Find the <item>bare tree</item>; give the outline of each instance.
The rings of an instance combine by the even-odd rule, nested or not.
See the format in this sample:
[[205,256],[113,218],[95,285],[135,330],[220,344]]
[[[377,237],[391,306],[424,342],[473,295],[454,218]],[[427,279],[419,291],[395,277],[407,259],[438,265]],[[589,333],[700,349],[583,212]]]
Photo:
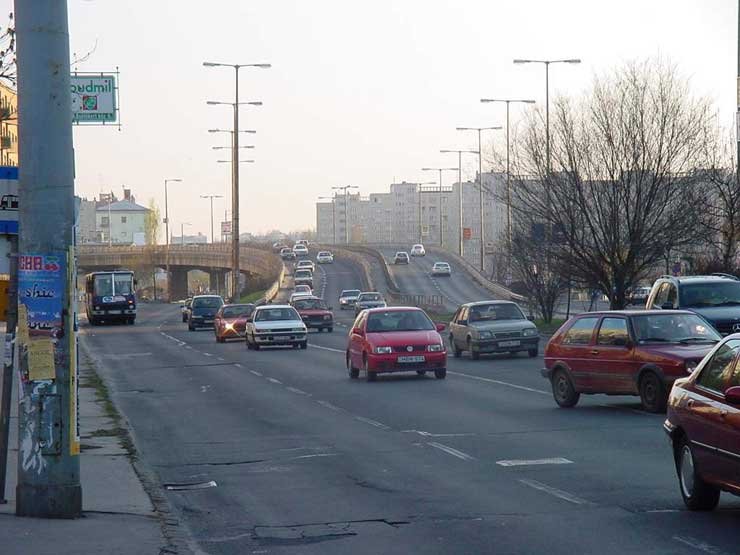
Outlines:
[[156,245],[158,240],[158,236],[160,225],[160,211],[154,199],[150,198],[148,205],[149,210],[148,210],[145,221],[145,237],[147,245]]
[[610,299],[612,308],[624,308],[627,288],[654,272],[668,251],[687,249],[697,241],[699,175],[696,171],[706,147],[706,128],[711,120],[709,101],[691,95],[687,81],[679,77],[674,67],[659,61],[652,61],[629,64],[604,77],[595,79],[592,89],[579,102],[560,97],[551,111],[550,172],[548,166],[542,111],[532,111],[513,147],[514,173],[518,174],[513,188],[515,217],[527,223],[544,225],[548,271],[599,287]]
[[0,79],[8,82],[14,86],[16,82],[16,64],[14,20],[12,12],[10,13],[7,25],[4,28],[0,26]]

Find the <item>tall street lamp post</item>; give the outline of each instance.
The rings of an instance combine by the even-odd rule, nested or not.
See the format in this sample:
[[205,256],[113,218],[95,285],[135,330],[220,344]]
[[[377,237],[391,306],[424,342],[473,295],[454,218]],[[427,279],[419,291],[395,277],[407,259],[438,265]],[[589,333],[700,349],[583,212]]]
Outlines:
[[422,191],[421,186],[426,185],[434,185],[437,183],[434,181],[428,181],[424,182],[419,182],[414,184],[417,186],[418,206],[418,231],[419,243],[422,244],[423,243],[422,224]]
[[458,248],[460,257],[463,257],[464,251],[463,228],[463,205],[462,182],[461,175],[462,157],[461,159],[462,153],[470,153],[477,154],[477,151],[471,150],[464,150],[442,149],[440,153],[458,153],[458,196],[459,208],[458,212],[459,220],[459,243]]
[[459,171],[459,167],[437,168],[424,167],[420,169],[423,171],[439,171],[439,190],[438,188],[439,196],[438,198],[439,202],[439,243],[441,248],[443,245],[443,236],[442,213],[442,171]]
[[168,206],[168,188],[167,186],[169,182],[182,182],[182,179],[176,178],[164,179],[165,207],[165,218],[164,218],[166,238],[166,271],[167,293],[167,300],[171,302],[170,295],[170,282],[171,278],[170,273],[169,257],[170,243],[169,227]]
[[210,217],[211,237],[211,241],[212,245],[215,241],[214,236],[214,227],[213,204],[213,200],[217,198],[223,198],[223,196],[221,195],[209,194],[211,195],[200,195],[200,198],[210,199]]
[[208,62],[203,62],[204,67],[227,67],[235,70],[235,99],[233,103],[225,103],[207,102],[211,105],[218,104],[232,104],[234,114],[232,142],[233,148],[232,187],[232,295],[237,300],[239,293],[239,251],[239,165],[238,161],[239,139],[239,105],[244,104],[260,106],[262,102],[255,102],[239,103],[239,70],[243,67],[251,67],[265,69],[270,68],[271,64],[231,64]]
[[348,186],[342,186],[332,187],[332,190],[340,190],[344,191],[344,197],[345,219],[345,243],[349,244],[350,240],[349,225],[349,208],[348,199],[349,201],[348,190],[351,189],[358,189],[360,188],[357,186],[346,185]]
[[487,127],[457,127],[457,131],[476,131],[478,136],[478,150],[479,164],[478,177],[479,199],[480,233],[480,267],[481,273],[485,271],[484,259],[485,247],[485,230],[484,221],[483,198],[482,169],[482,149],[481,132],[487,130],[500,130],[501,126],[491,126]]
[[[332,244],[336,244],[336,216],[335,212],[336,200],[336,193],[331,196],[322,196],[318,197],[318,200],[331,200],[332,204]],[[317,222],[317,233],[318,231],[318,220]]]

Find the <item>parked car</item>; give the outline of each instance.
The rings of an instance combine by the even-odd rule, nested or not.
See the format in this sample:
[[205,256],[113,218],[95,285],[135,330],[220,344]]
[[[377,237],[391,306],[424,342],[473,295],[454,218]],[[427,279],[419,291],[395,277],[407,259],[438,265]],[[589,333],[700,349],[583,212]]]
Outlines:
[[447,277],[451,276],[451,268],[449,263],[443,262],[435,262],[432,268],[431,273],[432,276],[447,276]]
[[254,304],[248,303],[246,304],[228,304],[221,307],[216,314],[214,321],[214,330],[216,341],[220,343],[224,343],[228,339],[244,337],[246,322],[253,312],[255,308]]
[[646,309],[678,309],[689,310],[701,315],[707,320],[724,336],[740,330],[740,281],[737,277],[726,274],[713,274],[706,276],[689,276],[683,277],[663,276],[654,283],[646,304]]
[[333,317],[332,308],[327,306],[323,299],[313,296],[303,296],[298,298],[293,299],[290,303],[298,312],[307,328],[315,328],[320,332],[325,329],[329,332],[333,332]]
[[295,266],[295,270],[301,269],[305,269],[309,270],[313,273],[315,271],[315,267],[314,263],[310,260],[306,259],[302,259],[297,262]]
[[674,381],[693,371],[701,360],[721,338],[714,328],[701,316],[688,311],[660,310],[641,311],[625,310],[583,313],[572,318],[557,331],[546,347],[543,376],[550,381],[555,401],[560,407],[572,407],[578,402],[580,394],[639,395],[644,409],[652,412],[661,412],[665,410],[668,393]]
[[355,309],[355,313],[356,317],[362,310],[373,308],[386,307],[386,303],[381,294],[377,292],[362,292],[357,298],[354,305]]
[[629,304],[634,305],[640,305],[644,306],[646,304],[651,288],[649,287],[644,287],[640,286],[633,289],[628,296],[628,300]]
[[245,337],[246,344],[248,349],[259,350],[261,346],[274,346],[289,345],[295,348],[307,349],[307,329],[299,314],[291,305],[263,305],[257,307],[246,324]]
[[408,253],[404,252],[397,252],[394,257],[394,261],[392,262],[396,265],[401,264],[409,264],[410,262],[409,256]]
[[197,295],[192,298],[191,306],[188,318],[188,327],[189,331],[193,331],[201,327],[213,328],[215,317],[217,312],[224,304],[222,297],[217,295]]
[[281,259],[285,261],[294,260],[296,259],[296,255],[294,251],[288,247],[284,247],[280,252]]
[[667,417],[663,426],[671,441],[681,497],[689,510],[712,510],[718,505],[721,490],[740,496],[740,368],[738,358],[740,351],[740,334],[734,334],[722,340],[703,360],[691,375],[675,381],[669,397]]
[[316,259],[317,263],[321,264],[334,263],[334,258],[332,253],[328,251],[320,251],[317,255]]
[[293,246],[293,251],[296,257],[301,257],[308,256],[308,249],[304,244],[298,243]]
[[311,270],[307,269],[296,269],[294,272],[294,281],[295,285],[307,285],[313,289],[313,274]]
[[435,325],[423,310],[413,307],[368,309],[358,316],[350,330],[346,355],[346,365],[350,378],[358,378],[361,370],[365,372],[368,381],[374,381],[379,373],[406,372],[413,371],[422,376],[428,371],[433,371],[437,380],[446,378],[447,352],[439,332],[444,330],[444,325],[440,324]]
[[421,244],[416,244],[411,247],[410,255],[413,257],[424,257],[426,253],[425,252],[424,246]]
[[455,357],[460,357],[464,351],[469,351],[473,360],[478,360],[481,354],[490,353],[517,353],[523,351],[534,357],[538,356],[539,333],[534,323],[527,319],[517,304],[510,301],[480,301],[461,305],[454,315],[449,325],[449,338],[451,350]]
[[356,289],[351,289],[349,290],[342,290],[339,297],[340,310],[344,310],[347,308],[353,308],[357,299],[361,292],[360,290]]
[[189,317],[190,306],[192,302],[192,298],[187,298],[181,305],[181,310],[182,322],[187,322]]

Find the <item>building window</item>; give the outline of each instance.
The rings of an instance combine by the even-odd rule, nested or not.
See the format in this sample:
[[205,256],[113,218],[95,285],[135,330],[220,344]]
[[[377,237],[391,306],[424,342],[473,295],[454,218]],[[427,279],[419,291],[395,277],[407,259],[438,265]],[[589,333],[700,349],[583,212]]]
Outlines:
[[121,223],[127,223],[127,217],[125,216],[121,216]]
[[106,216],[102,217],[101,218],[101,227],[108,227],[109,225],[109,218]]

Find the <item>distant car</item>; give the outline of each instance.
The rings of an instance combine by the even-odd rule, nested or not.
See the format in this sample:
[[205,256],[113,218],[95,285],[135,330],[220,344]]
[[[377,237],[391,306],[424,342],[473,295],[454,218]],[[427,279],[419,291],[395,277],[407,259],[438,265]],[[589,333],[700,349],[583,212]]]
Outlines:
[[302,296],[291,301],[290,305],[295,308],[308,328],[316,328],[319,332],[325,329],[329,332],[333,332],[333,315],[331,311],[331,307],[328,307],[324,300],[313,296]]
[[307,285],[313,289],[313,274],[311,270],[307,269],[296,269],[294,272],[294,281],[295,285]]
[[365,372],[368,381],[374,381],[379,373],[406,372],[411,371],[423,376],[428,371],[433,371],[437,380],[446,378],[447,354],[444,343],[439,332],[445,329],[443,324],[435,325],[422,309],[411,307],[392,307],[366,310],[359,315],[350,330],[346,355],[346,365],[350,378],[358,378],[361,370]]
[[288,248],[287,245],[286,245],[281,242],[275,242],[272,246],[273,251],[277,252],[281,252],[283,249]]
[[257,307],[246,325],[245,340],[248,349],[258,350],[263,346],[271,346],[288,345],[303,349],[307,349],[307,329],[299,314],[291,305],[263,305]]
[[397,252],[394,257],[394,261],[392,262],[396,265],[401,264],[409,264],[410,261],[408,253],[404,252]]
[[181,305],[181,310],[182,322],[187,322],[188,320],[191,302],[192,302],[192,298],[187,298]]
[[449,325],[449,338],[451,349],[455,357],[460,357],[464,351],[469,351],[473,360],[478,360],[481,354],[490,353],[510,353],[527,352],[531,358],[538,356],[539,333],[535,325],[527,319],[517,304],[510,301],[481,301],[460,305]]
[[313,292],[311,288],[307,285],[299,285],[294,288],[294,292],[290,296],[289,302],[291,303],[295,300],[299,298],[303,298],[313,296]]
[[295,269],[307,269],[311,271],[311,272],[315,271],[315,266],[314,264],[311,260],[305,259],[298,261],[295,266]]
[[340,310],[344,310],[347,308],[353,308],[357,299],[361,292],[360,290],[356,289],[351,289],[349,290],[342,290],[339,297]]
[[691,510],[712,510],[718,505],[721,490],[740,496],[740,376],[738,356],[740,352],[740,334],[733,334],[720,342],[702,361],[690,376],[677,379],[674,383],[668,401],[667,417],[664,423],[664,428],[671,440],[681,496],[687,508]]
[[541,374],[550,381],[555,402],[562,407],[572,407],[578,402],[580,394],[639,395],[644,409],[650,412],[661,412],[665,410],[668,393],[674,381],[691,373],[721,338],[714,328],[702,317],[689,311],[657,310],[625,310],[583,313],[569,320],[553,336],[545,349],[545,367]]
[[188,319],[188,328],[190,332],[202,327],[212,328],[214,324],[216,313],[224,304],[222,297],[215,295],[199,295],[192,298],[191,306]]
[[294,260],[296,259],[296,255],[293,250],[288,247],[284,247],[280,252],[280,255],[282,260]]
[[295,246],[294,244],[293,251],[297,258],[298,257],[308,256],[308,249],[304,244],[297,243]]
[[388,306],[380,293],[376,292],[362,292],[357,298],[354,305],[355,309],[355,315],[357,315],[363,310],[371,308],[379,308]]
[[413,257],[424,257],[426,253],[425,252],[424,246],[421,244],[416,244],[411,247],[410,255]]
[[630,305],[640,305],[644,306],[650,293],[651,287],[635,287],[631,292],[628,299]]
[[300,239],[296,241],[295,244],[299,244],[304,245],[307,249],[309,246],[309,241],[305,239]]
[[320,251],[317,255],[316,259],[317,263],[321,264],[332,263],[334,262],[334,258],[332,253],[328,251]]
[[432,276],[451,276],[451,268],[449,263],[443,262],[435,262],[432,268],[431,273]]
[[214,321],[214,330],[216,341],[223,344],[227,339],[244,337],[246,322],[253,312],[255,308],[254,304],[249,303],[247,304],[231,304],[223,305],[216,314]]

